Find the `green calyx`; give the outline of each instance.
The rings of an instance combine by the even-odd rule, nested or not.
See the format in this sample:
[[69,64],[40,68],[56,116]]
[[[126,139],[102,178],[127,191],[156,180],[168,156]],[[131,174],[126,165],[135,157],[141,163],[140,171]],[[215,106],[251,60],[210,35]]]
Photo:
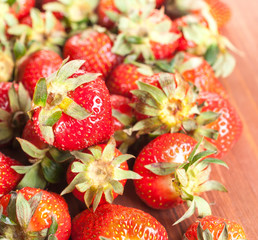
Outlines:
[[[178,39],[180,35],[170,32],[172,22],[166,19],[162,20],[164,14],[162,10],[158,11],[152,12],[155,7],[155,1],[150,1],[152,2],[140,9],[136,8],[129,12],[125,12],[121,11],[122,13],[118,20],[118,29],[120,33],[117,38],[112,49],[114,53],[124,56],[129,55],[128,58],[133,59],[137,59],[141,54],[145,60],[154,60],[154,56],[151,47],[151,42],[154,42],[162,44],[167,44],[172,43]],[[134,5],[130,2],[130,7],[138,5]],[[142,1],[135,1],[138,2],[144,2]],[[121,3],[123,5],[127,3]],[[120,6],[121,9],[124,8]],[[145,7],[150,6],[152,7]]]
[[192,119],[195,114],[200,114],[196,104],[196,100],[198,93],[194,87],[190,86],[187,82],[183,80],[179,74],[174,75],[165,73],[160,73],[159,82],[161,89],[151,85],[139,81],[137,84],[139,89],[131,91],[138,99],[132,106],[139,113],[149,116],[151,117],[137,122],[133,127],[132,131],[138,131],[138,135],[146,134],[147,133],[155,135],[159,135],[170,132],[177,132],[181,129],[183,125],[188,119]]
[[62,179],[65,171],[62,165],[63,162],[68,160],[72,158],[70,154],[62,151],[50,146],[44,149],[40,149],[28,141],[20,138],[16,138],[20,144],[23,151],[30,157],[29,161],[33,165],[23,166],[15,166],[11,167],[19,174],[24,174],[23,178],[18,185],[17,188],[20,189],[24,187],[40,188],[43,189],[46,187],[47,183],[52,183],[54,184],[60,182]]
[[103,195],[105,196],[105,200],[111,204],[114,198],[112,193],[114,192],[122,196],[123,192],[123,186],[120,180],[131,179],[140,179],[141,177],[136,173],[132,171],[128,170],[124,170],[120,168],[121,164],[134,156],[127,154],[114,157],[115,153],[115,148],[116,144],[114,138],[111,138],[106,146],[103,151],[99,146],[89,147],[90,154],[86,153],[74,151],[72,154],[75,158],[81,160],[73,163],[71,169],[72,172],[77,174],[70,184],[64,189],[61,195],[71,192],[76,188],[80,192],[84,193],[84,200],[87,207],[89,208],[93,201],[93,210],[95,211]]
[[92,24],[96,23],[97,19],[97,17],[95,13],[95,10],[98,4],[99,0],[59,0],[55,2],[51,2],[44,5],[44,9],[48,11],[61,13],[64,17],[63,22],[69,27],[73,30],[85,29],[90,21],[91,25]]
[[40,112],[39,117],[40,128],[43,135],[47,142],[52,145],[54,141],[54,134],[52,128],[56,122],[60,119],[63,113],[70,116],[77,120],[83,120],[87,118],[90,114],[87,110],[78,104],[72,99],[68,96],[70,91],[73,91],[77,88],[84,84],[95,80],[96,78],[102,74],[92,73],[88,73],[72,78],[71,76],[83,65],[85,61],[81,60],[75,60],[68,62],[65,59],[62,65],[59,70],[52,74],[47,79],[43,78],[39,80],[36,86],[33,98],[34,107],[33,107],[32,114],[36,108],[41,108]]
[[20,24],[12,26],[8,29],[8,33],[16,36],[23,48],[27,49],[25,54],[31,54],[31,53],[43,48],[52,50],[60,54],[60,46],[63,46],[65,39],[65,32],[61,30],[56,29],[57,20],[51,11],[45,11],[45,17],[43,18],[41,12],[37,9],[33,8],[30,12],[30,16],[32,20],[32,27],[24,24]]
[[31,100],[29,95],[21,83],[19,83],[18,90],[18,91],[15,90],[15,86],[13,83],[8,92],[8,94],[11,111],[9,112],[5,110],[0,108],[0,144],[4,144],[9,142],[15,137],[20,135],[28,119],[27,111],[29,111],[31,107]]
[[50,227],[37,232],[29,231],[29,226],[30,222],[34,215],[37,208],[40,203],[42,196],[42,192],[35,195],[28,200],[27,201],[21,193],[12,192],[10,200],[7,209],[7,217],[3,213],[3,208],[0,204],[0,239],[9,239],[26,240],[35,239],[42,240],[49,239],[47,240],[54,239],[58,239],[54,236],[56,232],[58,227],[58,225],[53,215],[52,217],[52,223]]
[[155,174],[162,176],[167,175],[171,175],[172,180],[172,184],[175,189],[179,194],[182,199],[187,202],[189,208],[181,218],[174,223],[174,225],[188,218],[193,215],[196,209],[200,218],[211,214],[211,210],[209,204],[202,198],[198,196],[200,193],[214,190],[226,192],[226,188],[220,183],[213,180],[209,180],[211,169],[210,165],[211,163],[227,167],[226,163],[221,160],[213,158],[208,158],[206,157],[216,152],[208,150],[201,152],[197,152],[200,145],[202,141],[198,142],[198,143],[190,154],[186,162],[180,165],[173,163],[161,163],[151,164],[144,167],[149,170]]

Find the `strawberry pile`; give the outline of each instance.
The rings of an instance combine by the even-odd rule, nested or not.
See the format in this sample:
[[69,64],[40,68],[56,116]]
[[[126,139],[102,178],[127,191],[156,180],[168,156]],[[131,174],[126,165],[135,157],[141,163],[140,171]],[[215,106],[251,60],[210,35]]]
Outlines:
[[[36,4],[34,0],[0,1],[0,183],[0,239],[28,240],[33,239],[71,239],[124,239],[167,240],[168,235],[164,227],[154,218],[141,210],[112,204],[113,200],[124,192],[125,183],[129,179],[134,180],[135,192],[151,209],[169,209],[185,202],[189,208],[174,224],[179,223],[197,212],[200,219],[189,228],[183,238],[191,240],[198,239],[230,240],[246,238],[243,228],[238,224],[225,219],[212,216],[210,204],[200,195],[204,192],[214,190],[226,192],[225,186],[221,183],[210,179],[212,165],[228,166],[222,159],[239,138],[242,130],[242,123],[230,101],[220,79],[228,76],[234,70],[235,62],[232,52],[238,51],[222,33],[221,29],[230,18],[230,8],[219,0],[167,0],[44,0]],[[71,220],[69,209],[72,205],[62,196],[72,192],[75,201],[82,201],[86,209]],[[16,153],[16,160],[5,155],[6,149],[13,151],[24,151],[25,162]],[[127,160],[134,161],[133,169],[129,168]]]

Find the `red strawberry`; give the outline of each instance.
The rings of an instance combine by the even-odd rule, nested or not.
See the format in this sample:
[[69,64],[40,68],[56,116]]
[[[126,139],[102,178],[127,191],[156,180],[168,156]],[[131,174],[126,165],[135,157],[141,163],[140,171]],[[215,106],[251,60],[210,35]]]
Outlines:
[[70,57],[70,60],[81,59],[86,61],[82,67],[83,70],[90,72],[98,73],[102,73],[102,74],[105,79],[112,69],[121,61],[121,57],[115,54],[111,50],[113,45],[113,41],[111,39],[107,34],[103,33],[97,31],[92,29],[88,29],[82,33],[77,34],[68,39],[64,47],[64,57]]
[[[144,178],[134,181],[137,194],[146,204],[153,208],[160,209],[167,209],[176,206],[186,200],[192,209],[196,207],[198,209],[199,215],[204,209],[203,215],[207,215],[211,214],[209,204],[203,199],[198,196],[201,192],[212,190],[218,190],[225,191],[224,186],[217,182],[209,189],[214,181],[209,181],[210,170],[210,163],[214,162],[226,166],[222,161],[217,159],[210,160],[210,158],[202,160],[203,158],[215,152],[211,151],[202,152],[195,154],[200,143],[197,146],[195,140],[189,136],[179,133],[168,133],[158,137],[144,147],[136,159],[134,167],[134,171],[140,174]],[[184,220],[185,218],[185,214],[181,219],[176,222]]]
[[[1,224],[4,227],[0,229],[1,236],[12,239],[18,236],[21,239],[43,238],[49,236],[55,237],[60,240],[68,240],[71,232],[71,219],[67,204],[63,198],[58,194],[49,192],[39,189],[26,187],[12,194],[6,195],[0,199],[0,206],[2,205],[3,209],[3,213],[8,219],[10,221],[15,223],[15,225]],[[12,209],[7,209],[9,203]]]
[[[97,10],[98,16],[98,24],[109,29],[115,26],[115,22],[113,20],[109,18],[109,14],[106,12],[110,11],[119,14],[122,12],[119,10],[119,6],[116,6],[116,4],[114,0],[100,0]],[[164,0],[156,0],[156,7],[159,8],[164,2]],[[127,5],[128,9],[130,7],[136,8],[135,4],[134,6],[130,5],[130,1],[128,1]],[[146,5],[149,4],[147,0],[145,3]],[[142,6],[143,8],[146,6]]]
[[27,113],[31,107],[31,100],[28,93],[21,84],[18,85],[13,83],[7,82],[0,82],[0,133],[1,131],[0,138],[0,146],[10,143],[15,137],[21,135],[23,129],[28,119]]
[[121,15],[118,19],[118,26],[119,34],[114,44],[113,52],[122,56],[127,56],[128,54],[130,58],[135,59],[139,58],[140,59],[144,58],[145,60],[162,59],[168,58],[172,57],[174,52],[178,46],[178,40],[180,36],[171,19],[166,15],[165,15],[163,10],[151,9],[150,7],[146,7],[138,10],[136,9],[131,12],[127,9],[127,14]]
[[33,120],[36,132],[40,135],[41,139],[51,145],[63,150],[77,150],[86,148],[90,146],[108,140],[113,132],[111,106],[109,93],[102,78],[99,77],[100,74],[88,73],[78,69],[86,62],[81,60],[74,60],[65,64],[56,72],[48,77],[47,80],[41,79],[37,84],[34,96],[34,101]]
[[107,144],[97,145],[82,152],[72,152],[76,159],[70,165],[67,172],[67,177],[68,187],[60,194],[65,194],[72,191],[76,198],[85,203],[88,208],[93,203],[94,212],[98,205],[108,202],[110,203],[119,195],[123,195],[123,187],[126,183],[126,179],[139,179],[140,175],[128,170],[127,160],[134,156],[128,154],[122,155],[120,151],[115,148],[115,141],[112,137]]
[[34,7],[35,5],[35,0],[16,0],[14,4],[12,5],[12,9],[13,9],[16,16],[19,20],[28,15],[29,15],[30,11],[30,9]]
[[56,71],[61,66],[62,62],[62,60],[60,56],[55,52],[48,50],[40,50],[38,51],[33,53],[26,58],[18,67],[18,72],[17,79],[18,81],[23,83],[24,87],[28,90],[32,98],[34,91],[37,82],[40,78],[49,76],[51,74]]
[[10,191],[14,189],[21,179],[22,177],[23,176],[14,171],[11,167],[14,166],[19,166],[22,164],[17,161],[6,156],[0,152],[0,198],[4,195],[9,193]]
[[55,51],[60,52],[59,46],[63,46],[65,38],[66,33],[64,28],[61,22],[57,19],[55,17],[52,13],[48,11],[44,13],[40,12],[37,8],[32,8],[29,15],[21,19],[19,25],[16,25],[8,29],[8,33],[15,36],[20,39],[19,37],[23,36],[23,42],[20,41],[20,44],[23,44],[23,48],[28,50],[23,52],[31,53],[39,49],[47,48]]
[[206,60],[200,57],[198,57],[187,52],[178,52],[172,60],[172,61],[167,63],[162,61],[163,62],[157,62],[158,66],[164,71],[170,72],[177,71],[182,75],[185,80],[192,83],[198,87],[202,91],[214,92],[220,95],[225,98],[228,98],[226,91],[220,82],[215,76],[214,70],[212,68]]
[[241,134],[243,126],[241,121],[238,115],[233,107],[229,102],[229,101],[214,93],[204,92],[200,94],[199,101],[201,102],[205,101],[207,103],[202,110],[203,112],[207,111],[211,111],[220,114],[219,118],[214,122],[207,125],[208,128],[212,129],[217,130],[219,134],[217,139],[207,139],[217,147],[218,152],[216,156],[220,158],[226,154],[233,146],[238,140]]
[[247,238],[244,231],[243,227],[239,224],[230,220],[225,219],[223,218],[212,216],[207,216],[199,220],[191,225],[187,230],[184,235],[184,239],[187,240],[199,240],[203,239],[204,235],[209,237],[209,239],[214,240],[235,240],[239,239],[240,240],[245,239]]
[[167,233],[164,227],[154,218],[150,215],[138,209],[115,205],[106,204],[99,207],[94,213],[90,210],[86,210],[82,212],[75,217],[72,222],[72,240],[84,240],[115,239],[137,239],[148,240],[152,239],[167,240],[168,238]]
[[[122,95],[126,97],[131,97],[132,95],[130,91],[138,88],[136,83],[141,77],[145,77],[147,75],[142,71],[143,67],[135,65],[135,64],[124,63],[119,65],[111,72],[106,82],[108,88],[111,94],[115,94]],[[151,75],[154,74],[150,68],[151,74]]]

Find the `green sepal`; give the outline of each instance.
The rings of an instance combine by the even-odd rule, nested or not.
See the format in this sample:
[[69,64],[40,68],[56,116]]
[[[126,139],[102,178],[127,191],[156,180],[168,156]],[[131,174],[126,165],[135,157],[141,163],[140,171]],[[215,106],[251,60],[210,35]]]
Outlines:
[[131,126],[133,122],[134,119],[131,117],[118,111],[114,109],[112,109],[112,116],[114,117],[126,127],[127,126]]
[[120,181],[118,180],[131,179],[140,179],[143,177],[141,176],[137,173],[129,170],[124,170],[119,168],[115,168],[114,171],[115,176],[114,179],[115,180]]
[[102,240],[110,240],[112,239],[100,236],[99,239]]
[[18,60],[26,54],[26,48],[23,42],[17,40],[14,45],[13,49],[14,55],[16,60]]
[[143,166],[149,170],[153,173],[160,176],[165,176],[174,173],[177,168],[178,168],[180,164],[175,163],[162,162],[158,163],[155,163]]
[[195,201],[190,201],[190,205],[188,209],[181,218],[178,219],[173,225],[173,226],[181,222],[190,217],[194,214],[196,208],[196,204]]
[[93,204],[93,212],[94,210],[94,213],[97,208],[100,202],[102,196],[104,192],[104,190],[100,188],[98,188],[94,197]]
[[214,112],[210,111],[205,111],[207,112],[202,112],[197,118],[196,116],[196,120],[199,125],[206,125],[215,121],[219,118],[221,114],[219,113]]
[[43,174],[46,180],[51,183],[57,183],[61,181],[65,173],[64,169],[61,164],[58,163],[46,157],[42,160],[41,165]]
[[16,209],[17,219],[19,224],[23,229],[27,229],[28,226],[30,222],[32,216],[32,212],[29,204],[27,200],[25,200],[24,196],[20,193],[18,193],[16,201]]
[[41,78],[37,83],[34,92],[33,99],[33,103],[37,106],[45,107],[46,105],[48,93],[47,90],[47,85],[46,80],[45,78]]
[[224,192],[227,192],[227,190],[225,186],[219,182],[214,180],[210,180],[202,184],[200,188],[200,192],[212,191],[213,190]]
[[209,46],[204,55],[205,60],[212,66],[215,63],[218,56],[220,50],[219,49],[218,45],[217,44],[213,44]]
[[196,208],[198,212],[198,216],[200,217],[204,217],[212,214],[210,206],[207,201],[202,198],[198,196],[194,196],[194,200],[196,204]]
[[175,73],[175,59],[173,59],[169,62],[165,60],[161,60],[155,61],[155,66],[156,66],[161,70],[164,72],[173,73]]
[[40,159],[44,158],[46,154],[46,153],[49,149],[48,148],[44,149],[40,149],[38,148],[34,145],[28,141],[24,139],[18,138],[16,138],[20,144],[23,151],[31,157],[33,158]]
[[49,149],[49,153],[56,162],[61,163],[66,161],[74,159],[73,158],[73,157],[69,151],[63,151],[53,147]]
[[48,230],[48,237],[50,235],[54,235],[56,232],[58,228],[58,224],[54,216],[52,216],[51,219],[52,222]]
[[21,189],[25,187],[29,187],[38,188],[44,189],[45,188],[47,183],[45,179],[41,170],[41,168],[40,164],[37,164],[28,171],[20,182],[17,186],[17,189]]
[[58,110],[54,112],[52,112],[54,113],[50,115],[43,124],[43,126],[46,126],[53,127],[56,122],[58,122],[62,115],[62,111]]
[[14,113],[15,112],[19,111],[20,109],[19,103],[19,99],[13,83],[8,91],[8,96],[10,104],[11,111]]

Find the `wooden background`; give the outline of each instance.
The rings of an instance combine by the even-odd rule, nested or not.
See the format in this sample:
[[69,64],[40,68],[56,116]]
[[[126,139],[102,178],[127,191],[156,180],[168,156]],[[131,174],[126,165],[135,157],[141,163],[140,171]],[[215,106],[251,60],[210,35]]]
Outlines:
[[[213,214],[233,220],[243,224],[249,240],[253,240],[257,239],[258,225],[256,221],[258,221],[258,139],[258,57],[258,0],[223,0],[230,5],[233,13],[231,20],[222,32],[232,41],[234,45],[244,53],[244,56],[236,56],[237,64],[236,68],[231,76],[222,80],[222,82],[229,94],[230,100],[237,110],[244,124],[244,130],[239,142],[235,145],[233,149],[224,159],[228,164],[230,169],[228,170],[221,167],[213,167],[212,178],[220,181],[226,185],[228,193],[211,192],[203,196],[208,202],[212,203]],[[189,225],[196,220],[196,216],[174,227],[172,225],[183,213],[186,209],[186,206],[180,206],[174,209],[162,211],[152,210],[139,200],[134,191],[133,184],[128,182],[126,188],[126,192],[125,196],[119,197],[114,202],[127,206],[136,207],[148,212],[159,220],[165,227],[169,235],[169,240],[179,240]]]
[[[212,192],[202,195],[206,200],[211,203],[214,216],[215,215],[223,217],[242,223],[247,233],[248,240],[255,240],[258,230],[258,195],[258,146],[257,142],[258,132],[258,45],[257,41],[258,35],[258,0],[223,0],[230,5],[233,13],[232,19],[222,31],[233,43],[239,49],[244,53],[244,56],[236,56],[237,62],[236,68],[231,76],[222,80],[222,82],[229,94],[230,101],[234,105],[242,120],[244,125],[244,131],[239,141],[228,155],[224,159],[228,164],[230,169],[228,170],[222,167],[213,167],[213,172],[211,178],[222,182],[228,188],[228,193]],[[160,211],[151,209],[144,204],[136,195],[132,181],[128,181],[125,188],[125,194],[117,198],[114,203],[137,208],[149,213],[160,221],[165,227],[169,236],[169,240],[180,240],[190,224],[196,220],[196,215],[180,224],[173,226],[172,225],[187,209],[184,204],[174,209]],[[68,200],[71,215],[74,216],[85,208],[85,205],[74,199],[71,193],[64,197]],[[5,150],[10,156],[19,154]],[[60,185],[60,191],[64,188]]]

